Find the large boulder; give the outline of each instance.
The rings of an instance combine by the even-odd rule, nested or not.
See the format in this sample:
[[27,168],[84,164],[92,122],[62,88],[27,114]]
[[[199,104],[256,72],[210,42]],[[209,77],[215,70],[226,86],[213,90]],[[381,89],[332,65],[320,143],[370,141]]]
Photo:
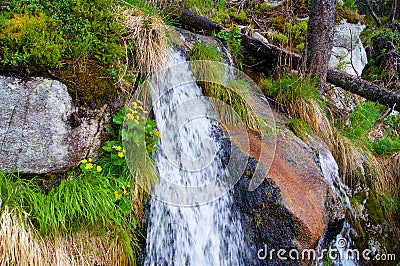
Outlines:
[[32,174],[53,173],[63,172],[79,164],[82,159],[93,154],[100,148],[103,129],[110,116],[105,105],[100,109],[79,108],[74,105],[65,85],[58,81],[39,77],[24,80],[12,77],[0,76],[0,158],[0,170],[10,172],[19,172]]
[[329,64],[333,68],[339,68],[344,71],[350,74],[355,75],[361,76],[363,70],[365,66],[368,62],[366,52],[362,43],[359,37],[361,33],[365,28],[365,25],[358,24],[354,24],[344,21],[339,24],[335,26],[333,44],[332,52]]
[[[338,69],[355,76],[361,76],[365,66],[368,62],[366,52],[362,43],[359,37],[361,33],[364,29],[365,25],[349,23],[343,20],[341,23],[335,26],[333,44],[329,65],[330,67]],[[332,85],[332,89],[325,90],[327,98],[333,109],[336,118],[343,119],[345,123],[348,123],[349,114],[353,111],[355,107],[360,101],[360,97],[357,96],[338,87]]]

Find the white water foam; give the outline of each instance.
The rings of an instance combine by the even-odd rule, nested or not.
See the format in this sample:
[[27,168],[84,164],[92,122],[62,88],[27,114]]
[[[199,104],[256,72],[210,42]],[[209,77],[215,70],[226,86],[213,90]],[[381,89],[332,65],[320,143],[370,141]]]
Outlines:
[[[328,148],[321,148],[319,152],[319,157],[321,168],[325,179],[329,184],[333,192],[341,201],[344,207],[350,210],[354,217],[355,212],[350,202],[348,195],[349,188],[344,184],[340,178],[339,173],[339,168],[331,152]],[[331,265],[340,266],[355,266],[359,264],[356,259],[350,256],[353,243],[350,234],[351,229],[350,224],[346,221],[344,221],[342,230],[341,231],[330,244],[330,249],[336,250],[335,254],[337,254],[339,258],[332,260]],[[321,266],[324,262],[316,262]]]
[[[217,126],[217,122],[213,117],[211,106],[203,99],[192,101],[202,96],[201,90],[193,80],[191,70],[187,66],[173,67],[173,71],[168,71],[153,89],[153,107],[158,126],[161,131],[162,137],[159,143],[159,150],[155,157],[158,168],[160,182],[155,184],[150,202],[147,236],[145,265],[242,265],[241,252],[241,243],[244,239],[239,218],[232,210],[233,202],[231,192],[226,193],[222,196],[212,201],[204,202],[202,197],[185,192],[185,188],[197,187],[199,194],[206,192],[201,189],[224,174],[223,164],[218,154],[220,144],[213,139],[212,128]],[[173,52],[168,62],[168,67],[185,61],[184,57],[178,52]],[[185,203],[196,197],[197,203],[190,206],[184,206],[168,203],[165,198],[169,199],[175,203],[180,202]],[[181,194],[171,188],[178,185],[183,188]],[[192,80],[181,85],[181,81]],[[214,189],[219,192],[219,187]]]

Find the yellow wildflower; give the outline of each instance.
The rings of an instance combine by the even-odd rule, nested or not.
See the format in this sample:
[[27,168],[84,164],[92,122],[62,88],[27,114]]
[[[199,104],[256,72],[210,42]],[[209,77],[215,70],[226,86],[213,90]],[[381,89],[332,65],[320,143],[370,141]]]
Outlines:
[[129,113],[126,115],[129,120],[133,120],[134,118],[134,116],[130,113]]
[[82,163],[86,163],[89,162],[85,159],[84,159],[80,162]]
[[92,161],[92,159],[90,158],[88,158],[88,162],[91,163]]
[[126,190],[125,186],[122,186],[124,196],[125,195],[127,194],[127,190]]
[[120,192],[116,191],[115,190],[114,194],[117,201],[120,197],[119,193]]
[[122,150],[122,147],[120,146],[112,146],[112,148],[118,151]]
[[143,102],[139,100],[137,100],[137,103],[141,104],[142,106],[143,104]]
[[89,170],[93,168],[93,164],[92,163],[88,163],[85,167],[85,169]]
[[159,130],[155,129],[154,131],[154,135],[159,138],[161,137],[161,132]]
[[117,156],[118,154],[118,157],[123,158],[124,157],[124,153],[122,152],[118,152]]
[[134,121],[138,126],[140,124],[138,120],[134,120]]
[[97,171],[100,172],[102,171],[102,167],[101,166],[97,166]]

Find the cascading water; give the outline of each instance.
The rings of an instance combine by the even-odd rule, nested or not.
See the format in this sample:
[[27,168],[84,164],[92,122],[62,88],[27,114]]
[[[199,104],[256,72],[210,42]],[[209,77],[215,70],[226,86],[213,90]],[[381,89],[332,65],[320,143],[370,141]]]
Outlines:
[[[226,175],[220,155],[221,145],[213,137],[213,128],[217,127],[217,121],[213,117],[211,105],[205,100],[201,98],[201,90],[194,81],[191,70],[185,65],[177,65],[185,61],[184,57],[178,52],[172,52],[171,57],[168,61],[167,66],[177,66],[165,72],[152,88],[153,108],[162,137],[159,143],[159,149],[155,158],[158,168],[160,181],[153,188],[148,219],[148,223],[145,265],[241,265],[242,261],[240,253],[243,236],[240,222],[237,215],[232,210],[232,199],[231,192],[225,193],[220,197],[207,198],[199,194],[207,194],[207,186],[219,177]],[[219,187],[223,182],[217,182],[214,190],[218,193],[224,189]],[[196,187],[195,193],[186,193],[192,187]],[[177,186],[181,188],[181,193],[172,188]]]
[[[331,152],[328,148],[325,147],[320,149],[319,154],[319,158],[321,167],[324,177],[329,184],[333,192],[341,201],[344,207],[350,210],[353,216],[355,215],[354,209],[352,208],[348,194],[349,189],[341,180],[339,174],[339,168]],[[336,251],[333,257],[337,256],[337,259],[332,259],[332,265],[350,266],[354,266],[358,265],[357,258],[352,257],[351,249],[353,244],[351,239],[350,232],[351,228],[349,223],[346,221],[343,223],[343,227],[341,231],[330,244],[329,249]],[[319,265],[322,265],[322,262],[319,262]]]

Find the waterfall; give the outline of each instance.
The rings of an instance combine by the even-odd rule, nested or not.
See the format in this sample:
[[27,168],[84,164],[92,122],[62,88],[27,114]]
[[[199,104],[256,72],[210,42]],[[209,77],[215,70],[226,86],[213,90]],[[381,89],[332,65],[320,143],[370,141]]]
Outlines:
[[222,146],[213,134],[218,126],[218,122],[210,104],[202,95],[201,88],[196,85],[190,69],[183,63],[186,59],[178,52],[173,51],[167,64],[167,68],[152,85],[152,94],[153,108],[158,126],[162,136],[158,144],[159,149],[155,156],[159,174],[159,182],[154,185],[150,202],[148,222],[145,265],[242,265],[241,252],[241,243],[244,239],[238,214],[233,211],[233,201],[231,191],[224,191],[224,182],[220,179],[229,177],[229,173],[225,172],[221,153]]
[[[351,211],[352,215],[355,215],[355,212],[350,202],[348,195],[349,188],[341,181],[339,174],[339,168],[331,152],[327,147],[324,147],[319,150],[319,158],[322,172],[325,179],[329,184],[333,192],[341,201],[344,207],[345,207]],[[351,228],[349,222],[344,220],[342,231],[331,241],[329,248],[331,250],[336,250],[335,254],[338,258],[332,260],[331,265],[344,266],[354,266],[358,265],[357,258],[352,258],[352,246],[353,242],[351,238],[350,232]],[[321,261],[317,264],[322,265]]]

